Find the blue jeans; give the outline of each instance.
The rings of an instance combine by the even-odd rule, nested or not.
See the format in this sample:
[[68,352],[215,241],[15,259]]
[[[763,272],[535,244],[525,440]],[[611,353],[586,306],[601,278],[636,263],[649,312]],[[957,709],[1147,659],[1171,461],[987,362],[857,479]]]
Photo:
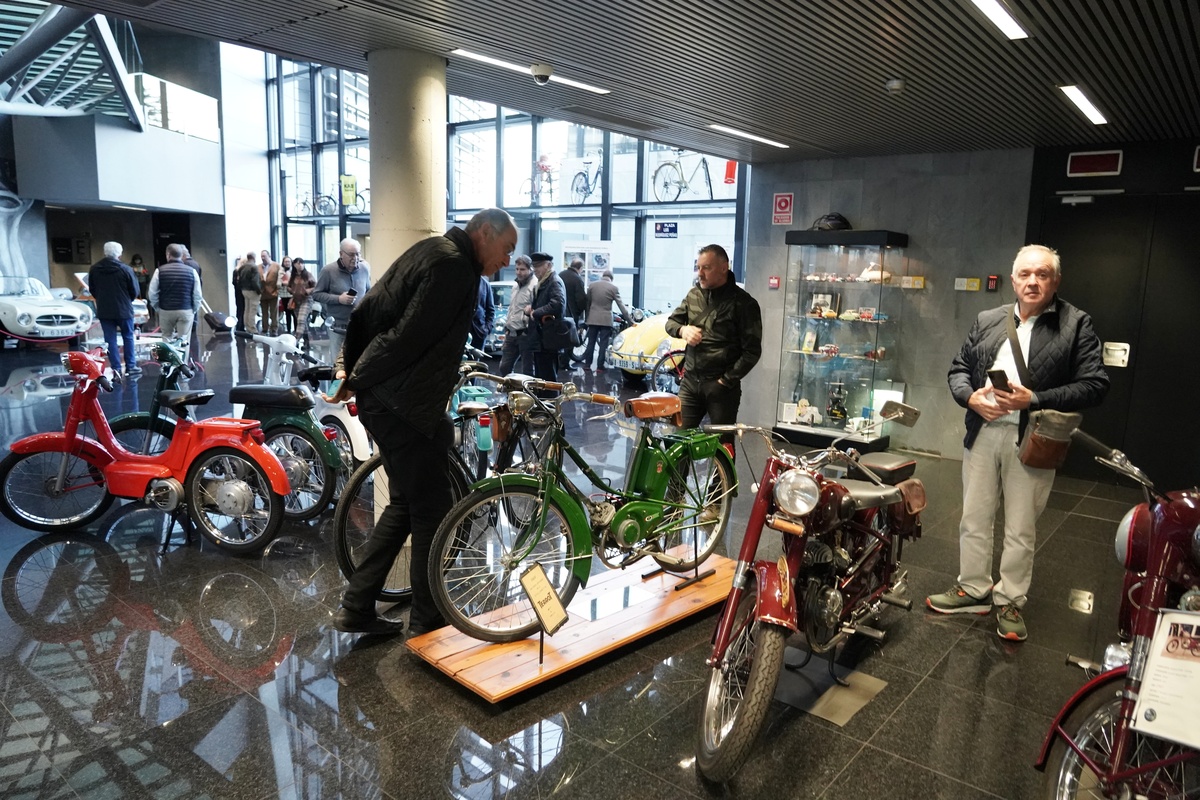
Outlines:
[[104,337],[108,347],[110,365],[114,371],[120,371],[121,361],[117,335],[119,331],[123,341],[126,370],[132,369],[136,364],[133,319],[101,319],[100,321]]

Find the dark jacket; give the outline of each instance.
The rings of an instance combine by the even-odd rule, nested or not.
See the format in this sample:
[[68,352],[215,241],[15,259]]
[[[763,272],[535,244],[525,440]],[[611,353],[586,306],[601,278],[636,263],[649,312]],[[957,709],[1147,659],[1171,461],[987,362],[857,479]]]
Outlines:
[[471,331],[472,345],[477,348],[481,348],[495,321],[495,302],[491,282],[481,275],[480,279],[477,303],[472,320]]
[[138,283],[132,269],[118,259],[106,256],[91,267],[88,274],[88,287],[94,299],[97,319],[114,320],[130,320],[134,317],[132,303],[138,294]]
[[445,414],[477,302],[482,265],[478,262],[472,241],[462,229],[454,227],[445,234],[420,241],[400,256],[356,305],[349,319],[342,355],[350,386],[357,392],[368,392],[417,430],[431,437]]
[[762,329],[761,313],[757,300],[735,283],[731,272],[722,286],[709,290],[693,287],[668,318],[665,328],[668,335],[679,338],[683,325],[693,325],[702,328],[702,341],[698,346],[686,346],[684,362],[686,373],[700,379],[722,379],[735,386],[757,363],[761,355]]
[[566,311],[567,315],[581,324],[587,309],[586,287],[580,274],[569,268],[560,272],[559,276],[563,283],[565,294]]
[[548,317],[563,318],[565,309],[565,290],[562,280],[551,271],[544,280],[540,281],[532,303],[532,309],[531,316],[540,339],[543,320]]
[[[1038,316],[1030,335],[1030,353],[1023,353],[1033,385],[1034,402],[1030,410],[1051,409],[1067,412],[1080,410],[1098,405],[1108,392],[1109,380],[1102,363],[1102,347],[1087,314],[1056,296],[1049,306]],[[956,402],[966,409],[971,394],[986,384],[986,372],[994,364],[999,348],[1008,341],[1006,318],[1016,312],[1014,303],[980,312],[959,353],[953,359],[947,381]],[[986,420],[968,407],[965,418],[966,430],[964,446],[969,449]],[[1018,442],[1023,434],[1028,418],[1028,410],[1020,413]]]

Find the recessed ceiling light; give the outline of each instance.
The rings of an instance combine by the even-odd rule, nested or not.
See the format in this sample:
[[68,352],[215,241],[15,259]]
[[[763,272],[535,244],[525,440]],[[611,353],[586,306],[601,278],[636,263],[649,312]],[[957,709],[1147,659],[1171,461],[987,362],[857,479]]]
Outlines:
[[1092,123],[1097,125],[1106,124],[1107,120],[1096,107],[1084,94],[1078,86],[1072,85],[1058,87],[1072,102]]
[[1029,35],[1011,14],[996,0],[971,0],[978,10],[1010,40],[1014,40],[1028,38]]
[[708,128],[735,136],[759,142],[783,149],[788,149],[789,145],[772,140],[753,134],[725,126],[716,124],[710,124]]
[[[529,67],[460,49],[454,49],[449,55],[462,57],[527,75],[531,74]],[[611,93],[611,90],[601,88],[555,75],[551,75],[548,81],[569,86],[602,95]]]

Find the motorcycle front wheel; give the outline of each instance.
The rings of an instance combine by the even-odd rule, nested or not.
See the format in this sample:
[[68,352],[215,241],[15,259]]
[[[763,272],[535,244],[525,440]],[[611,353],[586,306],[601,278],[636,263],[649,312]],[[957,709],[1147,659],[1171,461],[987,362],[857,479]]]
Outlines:
[[736,610],[729,645],[720,663],[713,667],[705,694],[697,750],[697,769],[708,779],[715,782],[726,782],[745,762],[764,722],[784,663],[785,641],[789,632],[786,627],[756,621],[756,581],[750,578]]
[[231,448],[214,448],[200,453],[189,469],[185,485],[185,493],[191,518],[204,536],[220,548],[237,553],[256,553],[264,548],[277,534],[284,517],[284,497],[274,493],[265,470],[244,452]]
[[[567,517],[555,499],[544,500],[535,489],[497,486],[486,491],[473,491],[454,506],[435,534],[429,562],[429,581],[436,604],[444,618],[461,632],[483,641],[508,642],[526,638],[538,629],[539,621],[519,580],[522,573],[535,563],[540,563],[563,606],[568,606],[579,585],[573,573],[575,548]],[[544,508],[544,525],[537,524]]]
[[[348,580],[358,570],[366,551],[366,545],[374,530],[377,519],[389,502],[390,495],[388,479],[381,456],[377,454],[357,468],[348,480],[334,512],[334,535],[335,553],[341,573]],[[383,587],[377,597],[377,601],[394,603],[411,596],[410,569],[410,541],[405,546],[395,559]],[[453,499],[456,503],[467,494],[470,481],[457,461],[452,458],[450,471]]]
[[[99,466],[76,454],[43,451],[24,454],[10,453],[0,464],[0,512],[19,526],[40,531],[53,531],[86,525],[100,518],[112,504],[114,497],[108,492],[105,477]],[[57,478],[65,458],[65,478],[61,490],[56,490]]]
[[[1192,753],[1189,760],[1137,773],[1121,786],[1114,796],[1161,798],[1200,798],[1200,759],[1196,751],[1178,744],[1140,734],[1130,729],[1125,761],[1117,770],[1125,772],[1186,753]],[[1101,689],[1095,692],[1078,706],[1063,723],[1063,727],[1080,749],[1099,765],[1108,765],[1116,738],[1121,699],[1114,690]],[[1059,736],[1055,740],[1048,757],[1044,779],[1042,796],[1051,800],[1074,800],[1078,798],[1106,797],[1099,777],[1089,768],[1080,755]]]
[[[284,426],[266,431],[265,446],[277,456],[291,478],[291,492],[287,495],[284,514],[287,519],[304,520],[317,516],[331,503],[336,487],[336,471],[326,464],[317,445],[306,432],[291,426]],[[294,479],[297,474],[303,475],[299,481]]]

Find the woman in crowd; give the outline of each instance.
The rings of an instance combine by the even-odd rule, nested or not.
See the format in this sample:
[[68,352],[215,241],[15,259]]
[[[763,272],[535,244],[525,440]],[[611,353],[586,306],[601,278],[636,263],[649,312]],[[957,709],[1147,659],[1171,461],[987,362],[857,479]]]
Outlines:
[[289,285],[292,267],[292,258],[284,256],[280,263],[278,286],[279,304],[279,311],[283,319],[282,332],[293,333],[295,325],[295,315],[290,303],[291,293]]
[[295,315],[296,327],[295,335],[307,345],[308,341],[307,329],[312,303],[312,292],[316,285],[316,281],[307,270],[302,258],[297,257],[292,260],[291,277],[289,283],[292,307]]

